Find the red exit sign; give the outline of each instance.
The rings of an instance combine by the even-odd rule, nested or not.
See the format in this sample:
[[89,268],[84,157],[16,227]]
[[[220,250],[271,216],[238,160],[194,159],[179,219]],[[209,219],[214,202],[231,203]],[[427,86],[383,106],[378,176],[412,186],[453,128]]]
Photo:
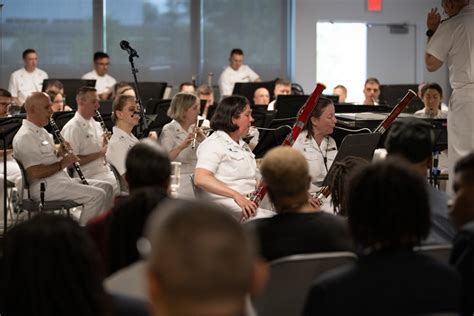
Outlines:
[[378,12],[382,11],[382,0],[367,0],[367,8],[369,12]]

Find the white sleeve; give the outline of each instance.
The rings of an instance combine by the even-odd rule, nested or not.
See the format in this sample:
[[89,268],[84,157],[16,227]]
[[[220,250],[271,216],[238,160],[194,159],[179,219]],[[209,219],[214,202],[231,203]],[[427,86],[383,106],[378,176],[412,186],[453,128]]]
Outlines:
[[8,90],[11,94],[14,97],[18,97],[18,91],[14,74],[13,72],[10,77],[9,86],[8,85]]
[[120,175],[124,175],[126,171],[125,163],[126,155],[126,149],[122,146],[120,146],[120,142],[112,142],[114,143],[109,143],[108,148],[107,146],[106,158],[117,170]]
[[14,155],[23,165],[25,169],[26,169],[32,166],[40,165],[39,158],[42,154],[39,145],[37,145],[38,141],[33,135],[29,134],[24,134],[21,138],[17,139],[13,144],[13,149]]
[[217,171],[222,159],[222,153],[218,153],[218,144],[211,140],[207,140],[200,144],[197,151],[197,161],[196,168],[200,168],[205,169],[215,174]]
[[165,151],[169,152],[173,149],[178,145],[175,140],[176,140],[176,135],[172,132],[173,128],[167,128],[167,126],[165,126],[160,134],[158,142],[163,148]]
[[433,56],[437,59],[443,62],[447,59],[449,52],[453,46],[453,42],[454,36],[450,32],[449,28],[441,25],[435,33],[427,44],[426,53],[427,53]]
[[64,138],[70,145],[75,155],[79,155],[81,148],[81,138],[80,131],[75,130],[75,124],[66,124],[63,128],[61,132]]
[[228,74],[227,76],[225,69],[224,71],[221,75],[219,80],[219,84],[221,97],[224,96],[228,96],[232,94],[234,85],[229,78]]
[[249,77],[251,82],[253,82],[259,78],[259,75],[255,72],[248,66],[247,65],[247,69],[248,75]]

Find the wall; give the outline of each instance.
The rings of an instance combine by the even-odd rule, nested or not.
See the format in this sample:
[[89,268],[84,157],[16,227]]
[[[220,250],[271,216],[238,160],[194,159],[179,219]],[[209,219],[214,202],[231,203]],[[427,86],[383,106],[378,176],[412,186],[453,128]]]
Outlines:
[[[416,51],[416,81],[435,81],[441,84],[445,92],[445,98],[450,95],[447,69],[445,65],[435,73],[427,73],[424,63],[424,51],[426,44],[426,15],[431,8],[439,5],[440,1],[434,0],[383,0],[383,12],[373,13],[366,11],[366,0],[294,0],[293,12],[294,16],[294,29],[293,40],[295,44],[292,52],[294,68],[292,72],[292,80],[301,84],[306,91],[312,91],[315,85],[316,80],[316,21],[323,21],[352,22],[407,24],[414,24],[416,28],[416,42],[415,47],[399,47],[400,50]],[[387,81],[391,81],[390,72],[385,77]],[[401,57],[398,63],[404,63]]]

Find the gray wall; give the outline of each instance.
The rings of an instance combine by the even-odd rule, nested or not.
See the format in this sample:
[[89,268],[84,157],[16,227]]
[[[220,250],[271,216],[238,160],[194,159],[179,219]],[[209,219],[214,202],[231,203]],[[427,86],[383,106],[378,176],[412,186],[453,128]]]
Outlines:
[[[402,51],[415,52],[415,76],[416,82],[429,81],[438,82],[443,88],[446,100],[450,93],[447,69],[445,65],[435,73],[427,73],[424,63],[424,52],[426,45],[426,15],[432,7],[439,6],[440,1],[436,0],[383,0],[383,11],[376,13],[369,12],[365,9],[367,0],[295,0],[294,7],[294,43],[293,58],[294,68],[292,74],[292,80],[301,84],[306,91],[312,91],[316,82],[316,22],[321,21],[348,22],[355,22],[389,24],[401,24],[406,23],[415,27],[415,40],[412,45],[407,43],[406,47],[398,47]],[[391,83],[406,83],[410,84],[415,82],[394,82],[399,80],[394,68],[391,72],[387,71],[384,78],[379,78],[382,82]],[[391,60],[391,64],[395,63],[404,64],[404,54],[392,54],[400,60]],[[379,54],[379,58],[383,59],[385,56]],[[378,59],[377,63],[382,62]]]

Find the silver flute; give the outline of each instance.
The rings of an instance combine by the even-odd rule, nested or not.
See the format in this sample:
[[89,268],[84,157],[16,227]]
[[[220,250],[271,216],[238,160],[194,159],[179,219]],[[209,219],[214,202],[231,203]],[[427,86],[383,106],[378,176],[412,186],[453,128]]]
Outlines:
[[196,124],[194,128],[194,135],[193,139],[191,143],[191,149],[195,150],[197,142],[197,138],[199,127],[199,117],[197,117],[196,122]]

